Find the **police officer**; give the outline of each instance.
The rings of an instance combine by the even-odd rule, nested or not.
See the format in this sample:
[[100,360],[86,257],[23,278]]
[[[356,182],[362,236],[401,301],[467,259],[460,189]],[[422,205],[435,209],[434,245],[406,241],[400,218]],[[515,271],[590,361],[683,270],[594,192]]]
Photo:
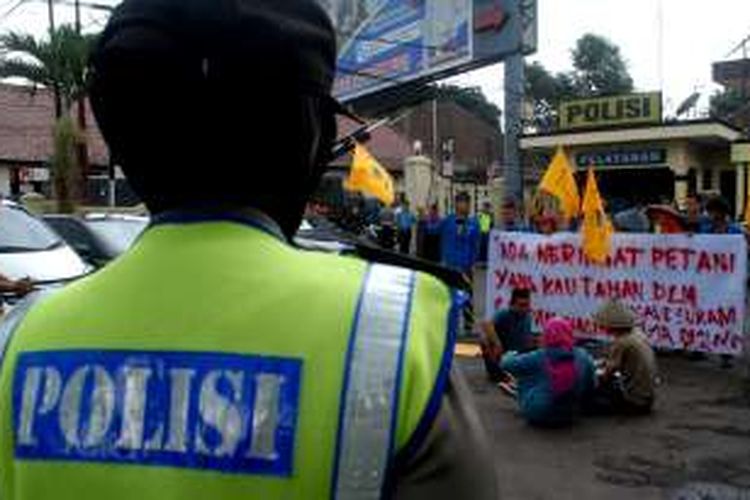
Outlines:
[[114,11],[92,57],[92,104],[102,132],[131,183],[152,212],[153,222],[131,251],[100,272],[55,294],[17,308],[0,332],[0,497],[5,500],[250,499],[497,498],[492,461],[466,388],[451,366],[457,314],[450,291],[435,279],[404,269],[294,249],[288,242],[298,229],[306,202],[320,178],[335,135],[334,104],[330,97],[335,65],[335,35],[326,14],[310,0],[127,0]]

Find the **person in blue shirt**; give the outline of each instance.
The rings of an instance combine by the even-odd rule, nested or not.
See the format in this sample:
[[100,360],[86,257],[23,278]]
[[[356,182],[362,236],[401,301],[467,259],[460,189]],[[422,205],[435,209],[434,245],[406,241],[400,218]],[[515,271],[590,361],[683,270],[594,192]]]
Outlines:
[[721,197],[716,196],[710,199],[706,205],[706,211],[709,217],[701,222],[700,233],[705,234],[744,234],[742,228],[731,222],[730,214],[731,210],[729,204]]
[[441,260],[443,264],[470,276],[479,256],[481,234],[479,224],[476,218],[470,215],[470,205],[471,199],[467,192],[460,192],[455,199],[455,213],[448,216],[440,224],[441,246]]
[[514,198],[509,198],[502,203],[501,212],[501,221],[500,226],[503,231],[510,232],[531,232],[531,228],[529,226],[524,220],[518,209],[517,203]]
[[525,354],[510,352],[503,355],[500,368],[517,378],[517,394],[520,410],[525,420],[534,426],[557,427],[571,424],[582,411],[585,403],[592,393],[595,386],[595,365],[593,360],[585,350],[574,347],[573,328],[570,322],[559,318],[554,318],[545,323],[541,349]]
[[410,209],[409,202],[404,199],[396,212],[397,237],[400,253],[409,254],[411,250],[412,233],[416,222],[416,218]]
[[484,334],[484,338],[481,344],[481,348],[488,377],[492,382],[499,382],[506,378],[504,373],[499,368],[499,362],[502,354],[509,351],[524,352],[534,349],[536,343],[532,334],[531,307],[531,290],[518,288],[512,290],[509,308],[496,311],[491,321],[482,324],[482,330]]

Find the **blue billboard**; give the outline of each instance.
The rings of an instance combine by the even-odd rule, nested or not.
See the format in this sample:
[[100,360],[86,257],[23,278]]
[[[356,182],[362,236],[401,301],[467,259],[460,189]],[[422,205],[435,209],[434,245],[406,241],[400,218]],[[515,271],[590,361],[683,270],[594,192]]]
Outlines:
[[504,55],[521,50],[527,53],[536,49],[536,0],[319,0],[332,18],[338,34],[338,72],[334,92],[339,99],[348,101],[405,83],[419,80],[427,81],[500,60]]
[[347,100],[392,86],[397,83],[409,81],[471,61],[471,0],[394,0],[349,2],[340,3],[350,8],[335,11],[339,41],[338,74],[334,92],[339,98]]

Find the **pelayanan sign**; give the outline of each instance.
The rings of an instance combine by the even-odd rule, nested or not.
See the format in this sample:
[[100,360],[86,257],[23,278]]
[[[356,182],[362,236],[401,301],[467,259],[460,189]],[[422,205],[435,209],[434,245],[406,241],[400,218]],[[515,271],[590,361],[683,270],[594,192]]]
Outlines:
[[662,100],[660,92],[651,92],[626,95],[562,102],[559,108],[559,130],[607,127],[638,124],[660,123],[662,119]]

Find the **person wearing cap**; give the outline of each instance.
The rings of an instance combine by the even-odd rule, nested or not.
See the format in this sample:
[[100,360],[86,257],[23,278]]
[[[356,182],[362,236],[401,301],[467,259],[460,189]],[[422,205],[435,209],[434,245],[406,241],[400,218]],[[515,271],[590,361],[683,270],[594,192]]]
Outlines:
[[638,415],[650,413],[656,397],[655,386],[657,375],[657,364],[655,354],[646,337],[636,325],[636,314],[626,305],[618,300],[612,299],[603,304],[593,317],[598,326],[614,337],[593,400],[593,412]]
[[480,243],[480,230],[478,220],[471,215],[471,198],[467,192],[459,192],[455,198],[455,212],[442,219],[440,230],[442,263],[447,266],[470,276],[479,257]]
[[431,276],[330,254],[300,251],[289,243],[299,227],[306,204],[321,177],[336,135],[332,91],[336,55],[335,33],[325,12],[313,1],[126,0],[116,8],[96,45],[90,68],[92,108],[113,156],[150,210],[153,221],[133,248],[110,266],[50,296],[36,297],[15,308],[0,330],[0,496],[3,500],[218,499],[498,498],[492,457],[465,383],[451,366],[457,318],[451,291]]
[[571,424],[582,412],[584,401],[591,396],[595,381],[595,368],[593,360],[585,350],[574,346],[573,326],[569,321],[559,318],[552,318],[544,325],[541,348],[529,353],[521,354],[515,351],[505,352],[499,367],[516,378],[517,382],[518,403],[523,417],[532,425],[557,427]]

